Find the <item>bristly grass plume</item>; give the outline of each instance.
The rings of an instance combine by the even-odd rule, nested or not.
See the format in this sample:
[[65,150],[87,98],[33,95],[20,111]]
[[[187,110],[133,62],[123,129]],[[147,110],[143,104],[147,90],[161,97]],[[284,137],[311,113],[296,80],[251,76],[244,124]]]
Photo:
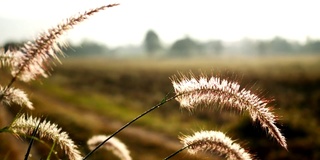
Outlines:
[[270,110],[271,109],[267,107],[268,101],[260,98],[256,95],[245,89],[241,89],[239,84],[235,82],[231,82],[227,80],[218,78],[213,76],[208,78],[207,76],[203,75],[198,79],[192,74],[188,76],[181,74],[179,76],[175,76],[171,78],[173,86],[177,95],[176,100],[180,103],[181,107],[190,110],[194,109],[197,106],[204,105],[206,106],[217,105],[220,107],[228,107],[231,109],[237,110],[240,112],[247,110],[254,121],[258,120],[263,128],[265,128],[271,136],[275,138],[282,147],[287,148],[285,137],[281,133],[279,128],[275,125],[276,117]]
[[59,24],[55,27],[50,29],[46,32],[41,34],[34,42],[29,42],[25,43],[23,47],[19,50],[8,50],[5,54],[10,58],[3,62],[8,63],[10,60],[11,73],[13,76],[18,78],[23,81],[27,82],[35,79],[39,76],[48,77],[48,68],[50,68],[50,63],[54,60],[60,61],[56,53],[62,53],[58,44],[58,38],[64,33],[68,30],[72,28],[79,23],[87,19],[88,17],[93,15],[93,14],[110,7],[116,6],[119,4],[110,4],[93,9],[78,15],[65,20],[63,23]]
[[19,89],[15,88],[10,88],[5,92],[6,89],[0,85],[0,97],[3,99],[0,102],[6,105],[10,106],[12,104],[17,104],[21,106],[25,106],[29,109],[34,109],[32,102],[29,99],[26,93],[23,91]]
[[[103,145],[103,148],[110,151],[115,155],[121,160],[132,160],[130,153],[125,144],[123,143],[118,139],[114,137],[108,141],[108,142]],[[91,137],[87,142],[89,149],[92,150],[96,148],[99,144],[109,137],[110,136],[101,135],[98,135]]]
[[223,155],[229,160],[250,160],[252,159],[252,155],[251,155],[244,149],[239,145],[232,140],[223,133],[218,131],[202,131],[198,132],[195,132],[194,135],[190,136],[186,136],[180,137],[181,141],[190,154],[196,154],[197,152],[206,151],[218,153],[218,154]]
[[12,123],[8,129],[10,131],[17,135],[24,136],[29,136],[33,134],[34,130],[38,127],[37,133],[41,139],[43,138],[52,140],[55,143],[60,146],[60,147],[65,153],[69,158],[71,160],[79,160],[83,158],[78,150],[78,148],[74,143],[69,137],[67,133],[61,130],[57,125],[46,120],[42,121],[38,118],[34,118],[31,116],[26,116],[23,114]]

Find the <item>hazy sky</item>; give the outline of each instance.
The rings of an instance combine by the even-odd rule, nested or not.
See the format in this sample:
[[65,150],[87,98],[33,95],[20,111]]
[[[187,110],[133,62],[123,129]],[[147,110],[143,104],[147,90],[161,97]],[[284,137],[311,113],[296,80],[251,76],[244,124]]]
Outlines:
[[1,0],[0,7],[0,44],[8,40],[33,39],[42,31],[54,26],[62,20],[85,10],[105,4],[114,3],[120,3],[120,6],[114,7],[98,13],[84,22],[78,25],[66,34],[65,38],[78,42],[85,38],[92,40],[99,41],[110,46],[133,44],[141,44],[147,30],[152,29],[156,32],[164,43],[169,44],[178,39],[188,36],[197,40],[204,41],[212,39],[220,39],[226,41],[236,41],[244,38],[259,39],[270,39],[276,36],[295,40],[304,41],[307,37],[315,39],[320,39],[320,23],[319,19],[320,11],[319,7],[320,2],[316,0],[186,0],[182,1],[174,0],[113,0],[115,1],[104,0]]

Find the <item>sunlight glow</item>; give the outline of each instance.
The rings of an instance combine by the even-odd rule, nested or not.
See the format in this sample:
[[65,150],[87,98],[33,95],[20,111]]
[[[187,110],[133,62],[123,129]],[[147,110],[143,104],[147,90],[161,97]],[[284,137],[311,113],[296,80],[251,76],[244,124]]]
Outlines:
[[[106,10],[94,16],[89,20],[78,26],[66,35],[66,38],[78,42],[86,38],[102,42],[110,46],[132,44],[137,45],[141,44],[147,30],[152,29],[156,32],[164,43],[169,44],[180,38],[188,36],[201,41],[216,39],[227,41],[236,41],[244,38],[259,39],[270,39],[276,36],[299,41],[305,41],[307,37],[316,39],[320,37],[320,22],[317,17],[320,13],[316,0],[298,0],[294,1],[286,0],[279,1],[273,0],[263,1],[245,0],[241,1],[231,0],[207,0],[173,1],[165,0],[159,1],[137,0],[134,1],[130,0],[108,1],[104,0],[84,1],[60,0],[51,1],[31,0],[26,1],[16,0],[3,0],[0,6],[0,36],[1,34],[0,44],[8,40],[28,39],[32,38],[42,31],[57,24],[62,20],[85,10],[105,4],[114,3],[120,3],[120,6]],[[8,20],[13,23],[4,23],[3,19]],[[16,23],[19,26],[11,26]]]

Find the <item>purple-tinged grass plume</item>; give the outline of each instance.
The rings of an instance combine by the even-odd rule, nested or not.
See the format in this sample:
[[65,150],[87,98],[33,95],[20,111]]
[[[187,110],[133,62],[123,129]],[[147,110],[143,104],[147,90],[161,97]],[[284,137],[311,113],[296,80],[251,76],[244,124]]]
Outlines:
[[[122,160],[132,160],[130,153],[125,144],[123,143],[118,139],[114,137],[107,142],[103,145],[103,149],[104,148],[110,151],[115,155],[121,159]],[[94,136],[87,141],[87,144],[90,150],[91,150],[95,149],[98,145],[106,139],[108,138],[108,136],[102,135],[98,135]]]
[[67,133],[63,131],[55,124],[45,120],[41,122],[42,121],[38,118],[34,118],[31,116],[25,116],[24,114],[19,117],[20,118],[15,119],[8,129],[10,131],[14,133],[15,134],[22,136],[29,136],[33,134],[34,130],[38,127],[37,134],[41,140],[43,138],[51,140],[55,143],[60,146],[60,147],[65,153],[69,158],[71,160],[81,160],[82,158],[77,146],[74,143],[69,137]]
[[241,112],[247,110],[254,121],[258,120],[263,128],[267,130],[270,135],[275,138],[282,147],[287,148],[286,139],[281,133],[279,128],[275,125],[276,117],[270,110],[271,109],[267,107],[268,101],[260,98],[255,94],[251,93],[251,91],[245,89],[241,89],[239,84],[235,82],[231,82],[227,80],[218,78],[213,76],[209,78],[203,75],[197,80],[191,73],[190,76],[191,77],[181,74],[179,76],[175,76],[171,78],[174,89],[177,95],[176,99],[180,104],[181,107],[190,110],[194,109],[196,106],[205,105],[203,106],[217,105],[220,107],[228,107],[231,109],[237,110]]

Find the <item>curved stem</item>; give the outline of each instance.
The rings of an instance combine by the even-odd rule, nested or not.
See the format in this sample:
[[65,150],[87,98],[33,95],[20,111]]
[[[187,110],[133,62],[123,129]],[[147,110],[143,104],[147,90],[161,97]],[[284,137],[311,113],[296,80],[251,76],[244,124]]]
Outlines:
[[172,154],[165,158],[163,159],[165,160],[169,160],[167,159],[171,158],[184,150],[190,146],[184,146],[184,147],[180,149]]
[[92,154],[99,148],[103,145],[109,140],[124,129],[145,115],[154,110],[158,108],[162,105],[169,101],[170,101],[177,97],[179,95],[174,95],[176,96],[173,96],[169,98],[167,98],[167,96],[158,104],[149,109],[132,120],[123,126],[108,137],[107,139],[102,142],[94,149],[86,155],[83,159],[84,160],[86,159]]

